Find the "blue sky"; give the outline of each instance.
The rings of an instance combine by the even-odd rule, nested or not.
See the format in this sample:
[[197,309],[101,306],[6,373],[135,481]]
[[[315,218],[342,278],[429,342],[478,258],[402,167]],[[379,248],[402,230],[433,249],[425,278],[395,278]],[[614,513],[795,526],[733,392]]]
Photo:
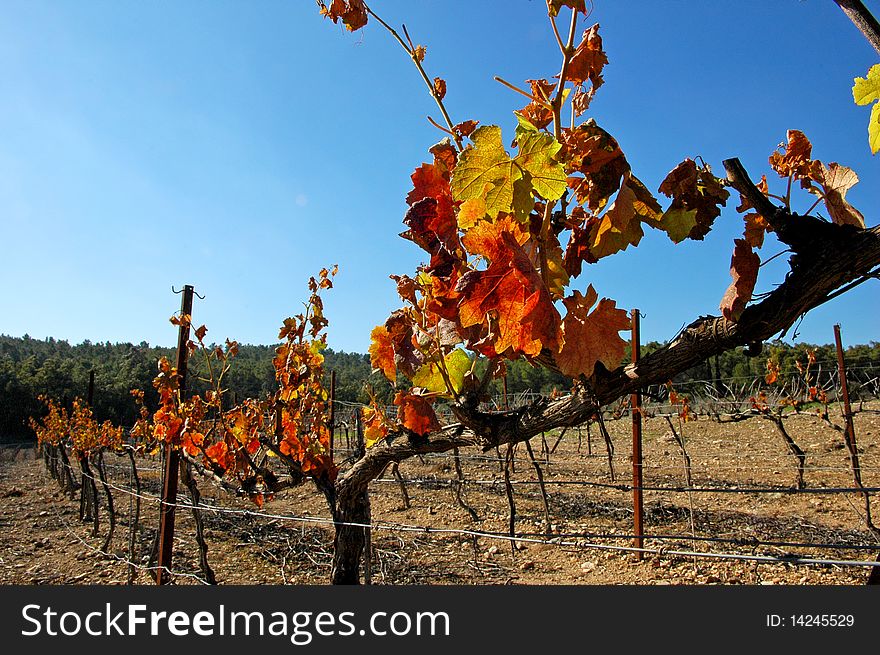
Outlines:
[[[0,228],[3,238],[0,333],[83,341],[129,341],[171,346],[177,335],[167,319],[180,305],[170,288],[192,283],[206,299],[195,301],[194,322],[208,324],[208,339],[272,344],[282,319],[301,310],[307,278],[324,266],[340,264],[335,288],[324,298],[331,346],[338,350],[366,352],[370,330],[400,304],[388,274],[412,273],[423,259],[417,246],[398,237],[412,170],[429,157],[427,149],[442,136],[424,117],[440,117],[413,65],[378,23],[352,35],[320,17],[312,0],[136,2],[132,0],[6,0],[0,32]],[[847,196],[875,226],[880,205],[880,162],[867,147],[868,108],[853,105],[850,86],[879,58],[831,0],[714,1],[698,0],[596,0],[591,22],[599,22],[610,64],[589,114],[618,139],[636,174],[653,190],[682,158],[701,156],[722,175],[721,159],[738,156],[755,179],[768,170],[767,158],[789,128],[802,129],[812,141],[814,157],[854,167],[862,180]],[[557,73],[560,60],[541,1],[374,0],[371,6],[393,26],[405,22],[414,40],[428,46],[425,68],[448,81],[447,105],[454,121],[474,119],[512,133],[521,98],[491,80],[494,74],[516,83]],[[742,230],[733,202],[704,241],[676,245],[650,229],[640,246],[588,268],[578,284],[642,311],[643,340],[666,340],[699,315],[715,314],[727,284],[733,240]],[[833,323],[840,322],[847,344],[877,340],[879,285],[873,281],[811,313],[798,328],[802,342],[831,342]],[[761,269],[760,291],[782,281],[784,257]],[[761,253],[764,259],[782,249],[770,240]]]

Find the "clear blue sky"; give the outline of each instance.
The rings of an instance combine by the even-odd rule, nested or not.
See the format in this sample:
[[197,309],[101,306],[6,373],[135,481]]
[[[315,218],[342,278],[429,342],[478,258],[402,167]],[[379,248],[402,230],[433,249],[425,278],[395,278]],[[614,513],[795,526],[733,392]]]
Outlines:
[[[133,0],[5,0],[0,25],[0,276],[0,333],[83,341],[129,341],[171,346],[177,335],[167,319],[180,305],[170,288],[192,283],[206,298],[195,302],[194,321],[209,325],[209,339],[272,344],[282,319],[301,310],[307,277],[326,265],[340,264],[335,288],[325,298],[331,348],[366,352],[370,330],[399,305],[389,273],[412,273],[423,257],[416,245],[399,238],[410,174],[441,135],[424,118],[439,115],[414,67],[396,43],[375,22],[353,35],[321,18],[311,0],[137,2]],[[814,157],[851,166],[862,179],[848,197],[874,226],[880,214],[880,160],[867,150],[868,108],[852,104],[851,83],[879,59],[832,0],[596,0],[592,21],[599,21],[610,63],[590,113],[619,140],[636,174],[654,191],[667,172],[686,156],[701,156],[721,174],[721,159],[738,155],[756,179],[767,170],[767,157],[789,128],[802,129],[814,143]],[[405,21],[415,41],[427,45],[426,71],[448,80],[447,104],[454,120],[474,119],[512,131],[521,98],[491,80],[495,74],[514,82],[556,74],[559,54],[549,29],[543,1],[373,0],[371,6],[394,26]],[[648,230],[641,246],[592,266],[580,280],[627,308],[641,308],[644,340],[666,340],[699,315],[714,314],[729,280],[729,257],[742,225],[732,202],[706,240],[673,246],[661,232]],[[878,340],[880,283],[872,281],[808,315],[800,328],[801,341],[830,343],[833,323],[841,322],[845,343]],[[763,268],[759,284],[764,291],[782,280],[783,258]],[[782,249],[768,242],[763,259]]]

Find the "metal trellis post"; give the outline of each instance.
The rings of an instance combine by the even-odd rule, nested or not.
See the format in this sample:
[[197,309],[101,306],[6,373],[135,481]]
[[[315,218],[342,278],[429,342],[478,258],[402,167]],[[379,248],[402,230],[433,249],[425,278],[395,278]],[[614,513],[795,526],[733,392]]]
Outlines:
[[[179,464],[179,451],[169,443],[165,450],[164,473],[164,483],[162,491],[159,536],[159,548],[156,581],[158,585],[167,584],[170,580],[173,544],[176,500],[177,499]],[[179,392],[182,401],[185,392],[188,352],[187,345],[189,337],[194,288],[190,285],[184,285],[181,307],[181,317],[186,316],[190,320],[182,320],[179,329],[177,352],[177,370],[179,378]]]
[[[634,529],[635,533],[634,545],[637,549],[643,547],[643,528],[644,514],[642,490],[643,484],[642,455],[642,422],[641,407],[642,395],[640,390],[636,390],[631,396],[633,433],[632,450],[633,484]],[[631,362],[638,365],[640,355],[639,310],[634,308],[631,313],[632,333],[631,345],[632,353]],[[642,559],[642,554],[639,550],[636,554],[637,561]]]

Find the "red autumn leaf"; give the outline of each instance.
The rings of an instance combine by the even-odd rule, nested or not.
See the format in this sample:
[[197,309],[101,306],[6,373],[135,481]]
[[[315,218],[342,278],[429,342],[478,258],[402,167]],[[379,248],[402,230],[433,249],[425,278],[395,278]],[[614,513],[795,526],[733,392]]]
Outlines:
[[284,436],[279,445],[279,450],[285,455],[289,456],[295,460],[301,461],[303,453],[302,445],[296,434],[296,424],[285,419],[284,424]]
[[622,176],[631,169],[616,140],[591,119],[575,128],[562,130],[562,139],[563,147],[558,157],[564,163],[568,186],[574,191],[578,203],[587,205],[593,211],[601,210],[610,198],[620,187]]
[[433,147],[434,163],[421,165],[412,175],[414,187],[406,199],[410,207],[403,221],[408,228],[401,236],[414,242],[431,255],[431,261],[426,270],[442,276],[448,276],[456,265],[461,254],[461,247],[458,236],[458,226],[449,182],[450,174],[455,162],[454,149],[451,154],[442,142]]
[[420,436],[424,436],[439,429],[440,425],[430,399],[420,395],[398,391],[393,403],[398,406],[398,420],[404,427]]
[[555,360],[561,372],[571,378],[577,378],[581,375],[589,376],[593,374],[596,363],[601,362],[608,370],[618,366],[625,352],[626,343],[619,335],[620,331],[631,329],[631,321],[626,311],[616,308],[615,301],[603,298],[592,312],[590,311],[599,296],[590,284],[585,297],[577,290],[563,301],[568,311],[562,322],[562,330],[564,342]]
[[615,199],[601,218],[593,224],[590,234],[590,249],[595,258],[602,258],[626,249],[630,245],[637,246],[644,234],[641,225],[643,221],[656,226],[660,226],[661,211],[660,206],[650,193],[636,177],[627,171],[624,175],[621,187]]
[[522,354],[536,357],[543,348],[556,349],[558,343],[560,318],[547,289],[528,256],[510,233],[501,231],[497,245],[496,256],[486,271],[470,271],[461,278],[456,288],[463,298],[459,306],[459,323],[464,328],[479,325],[488,330],[481,346],[481,353],[493,352],[515,358]]
[[439,77],[435,77],[433,83],[433,90],[436,97],[440,100],[444,98],[446,93],[447,87],[445,80]]
[[602,48],[602,40],[599,34],[599,23],[584,31],[581,43],[578,45],[566,71],[566,80],[578,85],[582,85],[589,80],[593,91],[601,86],[604,81],[601,75],[603,68],[609,62]]
[[733,322],[737,322],[746,305],[751,298],[756,283],[760,262],[759,256],[752,251],[752,247],[744,240],[736,238],[734,251],[731,262],[731,275],[733,280],[721,301],[720,308],[724,317]]
[[434,197],[425,197],[414,204],[404,217],[404,224],[410,228],[399,235],[414,242],[431,255],[431,259],[425,270],[441,276],[449,276],[457,265],[461,263],[461,251],[456,218],[450,201],[438,203]]
[[570,217],[573,223],[569,240],[563,258],[563,267],[570,277],[575,277],[580,275],[583,263],[595,263],[599,260],[590,252],[590,233],[593,226],[599,220],[593,217],[588,217],[584,209],[580,206],[576,206],[571,212]]
[[435,198],[439,203],[442,198],[448,198],[451,204],[451,193],[448,173],[440,170],[433,164],[423,163],[411,176],[414,187],[406,197],[406,202],[411,206],[426,197]]
[[181,446],[185,452],[191,456],[195,456],[199,454],[199,446],[203,445],[204,441],[204,435],[198,432],[187,431],[182,435]]
[[479,122],[472,120],[466,120],[453,126],[452,131],[461,138],[466,138],[470,136],[478,126]]
[[448,138],[445,138],[430,148],[429,151],[434,157],[434,165],[444,173],[447,179],[454,169],[457,161],[457,151]]
[[422,283],[422,289],[425,296],[424,310],[450,321],[458,321],[458,305],[461,299],[461,295],[457,290],[457,286],[460,279],[458,271],[453,269],[449,276],[441,277],[428,273],[424,273],[430,284]]
[[424,361],[424,356],[417,351],[413,343],[414,330],[412,317],[404,310],[397,310],[389,316],[384,325],[386,329],[394,351],[394,362],[396,369],[409,378],[420,368]]

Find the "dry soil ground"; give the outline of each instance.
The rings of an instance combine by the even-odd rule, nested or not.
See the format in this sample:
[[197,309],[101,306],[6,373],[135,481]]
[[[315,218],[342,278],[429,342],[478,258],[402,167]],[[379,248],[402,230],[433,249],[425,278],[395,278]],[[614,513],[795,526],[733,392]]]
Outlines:
[[[793,493],[797,466],[771,422],[757,418],[722,425],[706,419],[675,426],[685,436],[695,491],[687,492],[683,457],[665,418],[647,418],[644,428],[646,547],[657,551],[637,560],[632,553],[608,548],[630,546],[633,520],[630,458],[631,424],[628,418],[607,422],[614,444],[613,481],[605,446],[595,427],[567,432],[549,457],[558,434],[532,440],[547,484],[552,534],[545,536],[544,510],[535,470],[523,446],[515,452],[514,495],[519,542],[474,535],[468,531],[507,533],[510,509],[496,452],[462,452],[462,498],[477,514],[476,520],[456,501],[454,459],[438,455],[401,464],[410,506],[405,508],[401,489],[389,471],[371,486],[372,520],[380,526],[372,530],[371,576],[373,584],[864,584],[869,568],[831,564],[795,564],[797,556],[833,560],[874,561],[880,538],[865,527],[863,497],[852,493]],[[105,510],[97,537],[78,517],[79,502],[61,493],[31,449],[6,449],[0,468],[0,584],[125,584],[129,569],[129,518],[134,500],[120,490],[130,484],[126,458],[108,457],[119,519],[109,555],[98,552],[107,530]],[[322,498],[309,485],[288,491],[262,508],[267,516],[244,513],[257,507],[229,496],[202,479],[203,501],[232,512],[204,512],[211,565],[220,584],[320,584],[328,582],[333,531],[326,523],[307,520],[329,516]],[[843,437],[809,413],[788,418],[785,426],[807,455],[806,485],[810,491],[854,486]],[[880,487],[880,417],[875,408],[856,415],[855,423],[865,486]],[[135,561],[142,568],[157,520],[158,461],[140,460],[144,496]],[[194,584],[201,578],[191,515],[179,512],[174,563],[177,584]],[[676,554],[682,552],[789,558],[768,562]],[[449,530],[437,532],[400,530],[401,525]],[[136,583],[151,583],[146,569],[137,569]]]

